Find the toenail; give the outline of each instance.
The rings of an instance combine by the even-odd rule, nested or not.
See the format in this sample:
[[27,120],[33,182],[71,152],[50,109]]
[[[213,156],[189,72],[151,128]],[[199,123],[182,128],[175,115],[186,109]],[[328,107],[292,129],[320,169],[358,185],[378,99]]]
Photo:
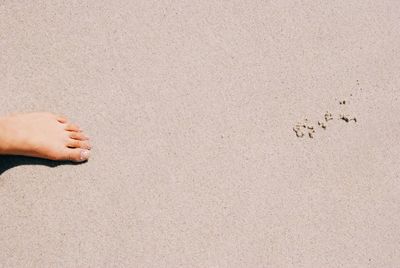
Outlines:
[[82,150],[80,153],[80,160],[83,161],[87,160],[89,158],[90,152],[87,150]]

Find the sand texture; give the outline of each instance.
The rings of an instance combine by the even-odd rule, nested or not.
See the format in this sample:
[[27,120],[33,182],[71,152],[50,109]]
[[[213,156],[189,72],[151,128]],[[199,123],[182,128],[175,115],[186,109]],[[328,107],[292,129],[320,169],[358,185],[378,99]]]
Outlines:
[[0,0],[0,114],[36,111],[49,111],[66,115],[76,122],[90,135],[94,147],[92,160],[79,166],[19,157],[0,157],[0,267],[208,267],[212,268],[305,267],[400,267],[400,0],[274,1],[270,0],[222,1],[127,0],[51,1]]

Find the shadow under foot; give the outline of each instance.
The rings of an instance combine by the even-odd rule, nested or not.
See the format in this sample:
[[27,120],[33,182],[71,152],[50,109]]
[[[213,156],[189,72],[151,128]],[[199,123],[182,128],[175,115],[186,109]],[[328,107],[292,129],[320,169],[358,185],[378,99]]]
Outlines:
[[75,165],[78,163],[75,163],[67,161],[55,161],[37,158],[21,156],[0,156],[0,175],[6,171],[15,167],[25,165],[32,165],[30,166],[39,165],[50,167],[53,168],[58,166],[61,165]]

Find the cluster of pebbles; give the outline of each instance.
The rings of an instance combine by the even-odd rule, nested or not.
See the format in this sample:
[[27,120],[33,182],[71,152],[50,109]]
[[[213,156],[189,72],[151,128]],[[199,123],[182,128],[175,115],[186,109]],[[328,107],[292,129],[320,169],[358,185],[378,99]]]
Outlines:
[[[293,128],[293,130],[298,138],[308,137],[312,139],[313,138],[314,138],[316,127],[311,123],[310,123],[308,119],[304,119],[302,122],[298,122]],[[328,112],[325,112],[323,120],[318,121],[317,123],[318,127],[326,131],[329,121],[335,120],[335,116],[331,113],[327,111]],[[336,119],[343,121],[347,123],[353,121],[357,124],[357,119],[356,117],[345,114],[339,114]],[[346,105],[346,100],[344,100],[339,102],[340,105]]]

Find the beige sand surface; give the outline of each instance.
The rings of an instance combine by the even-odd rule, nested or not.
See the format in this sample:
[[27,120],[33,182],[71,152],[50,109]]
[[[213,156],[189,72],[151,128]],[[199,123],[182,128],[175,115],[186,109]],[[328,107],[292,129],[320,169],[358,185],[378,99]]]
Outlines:
[[[396,0],[234,1],[115,0],[111,1],[40,1],[0,0],[0,114],[42,110],[65,114],[80,124],[91,136],[95,147],[92,160],[84,165],[56,165],[50,162],[16,158],[0,158],[0,267],[339,267],[400,267],[400,2]],[[297,138],[293,130],[294,125],[306,117],[315,128],[314,138]],[[316,125],[327,110],[335,116],[325,131]],[[345,122],[336,118],[341,112],[358,118],[358,122]],[[338,103],[347,99],[346,106]]]

